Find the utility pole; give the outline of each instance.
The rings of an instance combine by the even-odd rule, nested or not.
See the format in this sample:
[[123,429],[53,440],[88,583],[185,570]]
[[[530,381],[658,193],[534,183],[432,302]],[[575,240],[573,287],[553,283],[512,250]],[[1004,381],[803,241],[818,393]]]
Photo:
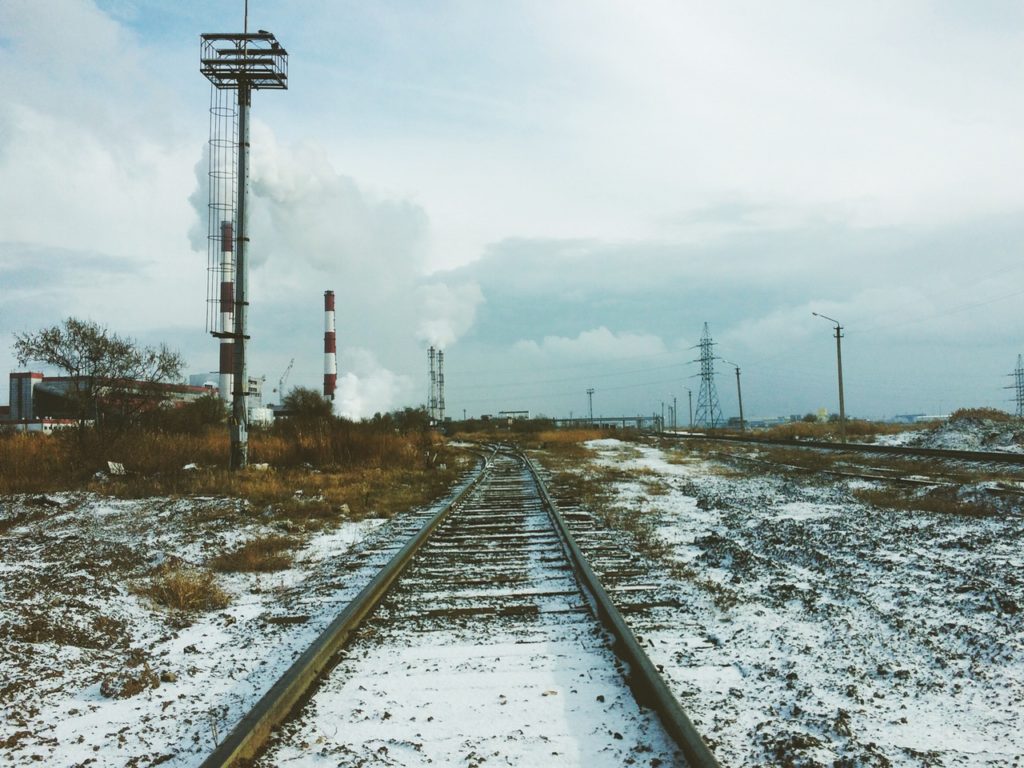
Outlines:
[[834,319],[812,311],[813,315],[834,323],[834,328],[837,350],[838,383],[840,416],[840,440],[844,445],[846,442],[845,410],[843,382],[841,350],[842,327],[838,321]]
[[693,414],[692,391],[688,388],[687,388],[689,404],[689,429],[693,429]]
[[677,428],[677,408],[676,397],[674,394],[672,397],[673,404],[672,407],[672,422],[674,432]]
[[735,363],[722,358],[722,362],[731,365],[735,368],[737,387],[739,414],[740,430],[741,432],[745,431],[745,426],[743,410],[741,386],[740,381],[740,367]]
[[665,402],[661,400],[661,430],[664,431],[665,419]]
[[593,423],[593,395],[595,391],[593,387],[587,388],[586,392],[588,396],[589,406],[589,420],[592,425]]

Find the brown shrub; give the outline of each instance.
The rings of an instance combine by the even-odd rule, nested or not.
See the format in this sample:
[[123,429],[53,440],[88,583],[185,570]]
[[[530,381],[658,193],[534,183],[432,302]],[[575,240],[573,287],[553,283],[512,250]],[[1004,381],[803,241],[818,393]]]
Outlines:
[[210,567],[216,571],[227,572],[268,572],[284,570],[290,567],[293,557],[284,551],[294,546],[293,540],[283,536],[265,536],[247,542],[235,550],[221,554],[211,560]]
[[158,604],[170,608],[190,612],[216,610],[226,607],[230,601],[229,596],[216,584],[214,574],[209,571],[175,565],[170,565],[158,568],[149,581],[138,590],[139,593],[150,598]]

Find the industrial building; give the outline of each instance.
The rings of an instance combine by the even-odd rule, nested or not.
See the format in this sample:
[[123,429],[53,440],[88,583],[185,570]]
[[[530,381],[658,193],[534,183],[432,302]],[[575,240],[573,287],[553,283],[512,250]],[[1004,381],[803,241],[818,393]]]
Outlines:
[[[49,432],[53,430],[77,424],[73,407],[69,402],[69,394],[74,386],[74,379],[70,377],[49,377],[39,372],[11,372],[9,379],[9,406],[0,406],[0,425],[27,431]],[[210,387],[179,384],[158,384],[161,397],[173,404],[182,404],[190,402],[211,392]],[[138,381],[138,395],[146,398],[146,390],[152,391],[154,385]]]

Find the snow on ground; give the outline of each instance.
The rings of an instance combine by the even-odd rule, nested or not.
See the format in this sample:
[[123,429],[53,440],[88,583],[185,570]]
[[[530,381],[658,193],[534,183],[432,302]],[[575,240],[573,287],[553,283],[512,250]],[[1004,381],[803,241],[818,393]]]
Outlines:
[[849,491],[865,482],[815,482],[768,475],[749,475],[677,453],[674,458],[656,448],[605,440],[589,443],[598,453],[597,463],[637,472],[635,480],[620,480],[615,487],[616,503],[655,517],[660,537],[671,546],[657,568],[673,575],[667,582],[681,605],[632,619],[686,710],[724,765],[867,766],[1021,765],[1024,748],[1024,592],[1022,540],[1024,521],[1018,510],[1004,517],[977,518],[875,509],[858,502]]
[[[215,498],[115,500],[86,493],[0,499],[0,764],[62,766],[195,766],[352,598],[390,555],[391,528],[416,523],[425,513],[410,513],[382,526],[383,520],[341,523],[336,529],[312,535],[298,543],[292,567],[281,572],[218,574],[218,582],[232,599],[225,609],[191,615],[162,609],[137,592],[154,568],[167,561],[203,567],[210,557],[246,540],[280,531],[271,520],[235,501]],[[138,689],[124,699],[103,694],[126,685]]]
[[1024,432],[1019,423],[971,417],[947,421],[934,428],[908,431],[889,435],[879,435],[874,442],[881,445],[908,446],[955,450],[1004,452],[1019,453],[1024,452]]

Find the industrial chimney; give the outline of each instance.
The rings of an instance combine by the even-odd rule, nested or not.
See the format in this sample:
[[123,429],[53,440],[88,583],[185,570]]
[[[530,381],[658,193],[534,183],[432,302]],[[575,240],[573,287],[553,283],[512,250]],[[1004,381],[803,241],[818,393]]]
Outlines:
[[231,403],[233,392],[234,350],[234,302],[233,225],[231,221],[221,221],[220,238],[221,242],[220,279],[220,333],[219,382],[218,382],[220,398],[226,402]]
[[333,291],[327,290],[324,295],[325,324],[324,347],[324,397],[334,400],[337,377],[336,339],[335,310],[335,296]]

